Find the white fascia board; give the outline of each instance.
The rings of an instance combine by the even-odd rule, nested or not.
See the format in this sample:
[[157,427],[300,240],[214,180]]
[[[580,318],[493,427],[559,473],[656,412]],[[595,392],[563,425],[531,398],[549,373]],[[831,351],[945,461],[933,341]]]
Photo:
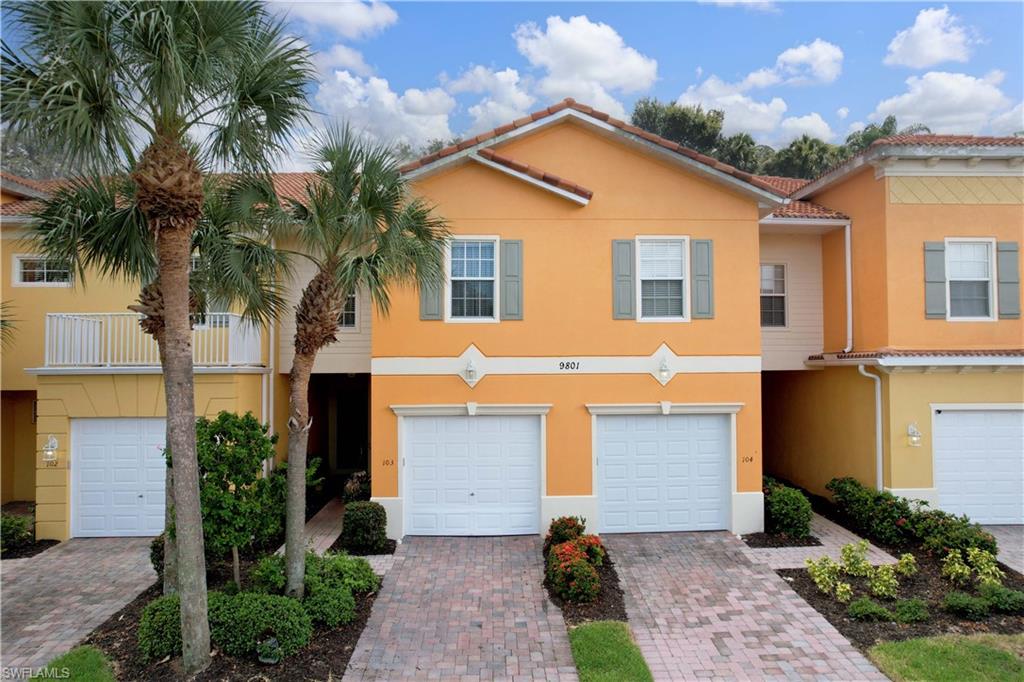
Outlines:
[[673,403],[669,401],[664,401],[657,403],[585,404],[590,414],[595,416],[608,415],[666,415],[689,414],[736,414],[743,408],[744,403]]
[[848,219],[824,219],[804,218],[782,217],[767,216],[758,222],[764,226],[791,226],[812,227],[817,226],[840,227],[845,227],[852,222]]
[[581,206],[585,206],[589,203],[589,199],[542,181],[503,165],[484,158],[475,152],[469,156],[471,160],[534,186],[540,189],[547,191],[569,200]]
[[951,366],[1003,366],[1024,367],[1024,357],[986,356],[963,355],[959,356],[936,356],[918,356],[908,357],[904,356],[882,357],[878,359],[878,365],[886,367],[909,367],[932,366],[936,367]]
[[0,224],[9,225],[29,225],[34,221],[33,217],[28,215],[11,215],[0,217]]
[[397,415],[402,417],[419,416],[535,416],[546,415],[550,410],[552,404],[484,404],[472,402],[449,404],[390,405],[390,409]]

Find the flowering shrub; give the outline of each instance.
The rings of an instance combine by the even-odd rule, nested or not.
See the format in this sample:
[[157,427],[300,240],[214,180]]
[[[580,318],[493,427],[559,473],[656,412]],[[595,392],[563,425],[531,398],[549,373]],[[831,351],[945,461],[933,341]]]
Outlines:
[[974,570],[977,579],[980,585],[1001,585],[1005,574],[997,565],[995,556],[990,552],[973,547],[967,549],[967,562]]
[[914,555],[909,553],[903,553],[898,559],[895,569],[899,576],[908,577],[917,573],[918,569]]
[[552,546],[547,559],[547,578],[552,591],[567,601],[581,603],[593,601],[600,591],[600,580],[596,570],[589,560],[586,550],[576,539]]
[[892,599],[896,597],[899,586],[894,566],[890,565],[883,565],[874,569],[869,578],[869,589],[874,596]]
[[959,550],[951,550],[942,561],[941,575],[955,584],[963,585],[969,582],[971,577],[971,571],[969,566],[965,563]]
[[911,530],[921,542],[926,551],[932,554],[943,554],[953,550],[966,550],[973,547],[993,553],[997,553],[997,545],[994,537],[979,526],[971,522],[967,516],[956,516],[940,510],[921,510],[911,517]]
[[842,570],[848,575],[859,577],[866,577],[871,574],[872,568],[866,557],[868,549],[868,541],[862,540],[856,543],[849,543],[841,548]]
[[572,541],[584,552],[589,563],[595,567],[602,565],[607,553],[599,537],[595,535],[583,535]]
[[825,487],[832,493],[835,504],[850,520],[857,530],[872,539],[887,545],[901,545],[911,537],[910,520],[914,513],[909,500],[894,495],[887,491],[878,491],[868,488],[853,478],[848,477],[831,480]]
[[547,554],[551,547],[573,540],[584,534],[586,527],[586,522],[584,518],[573,516],[564,516],[552,520],[544,544],[544,553]]
[[826,594],[833,594],[837,584],[841,569],[840,565],[827,556],[824,556],[816,561],[809,558],[804,561],[811,578],[820,591]]

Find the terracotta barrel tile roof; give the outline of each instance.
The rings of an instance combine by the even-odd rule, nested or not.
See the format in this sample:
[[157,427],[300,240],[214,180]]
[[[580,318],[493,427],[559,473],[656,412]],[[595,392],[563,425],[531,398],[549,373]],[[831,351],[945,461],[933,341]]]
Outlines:
[[[842,360],[875,359],[891,357],[998,357],[1014,358],[1024,357],[1024,347],[1015,349],[977,349],[965,350],[883,349],[876,351],[868,351],[845,353],[836,353],[834,358]],[[824,354],[817,354],[809,357],[808,360],[824,360]]]
[[987,136],[959,135],[919,134],[915,135],[897,135],[881,138],[873,142],[870,147],[889,145],[945,146],[973,146],[1024,147],[1024,136],[1011,136],[1007,137]]
[[529,176],[540,181],[589,200],[593,195],[592,191],[582,186],[542,170],[536,167],[520,162],[496,152],[492,149],[481,149],[477,153],[483,158]]
[[755,176],[762,181],[767,183],[788,194],[794,192],[810,182],[810,180],[799,178],[793,178],[781,176],[763,175]]
[[809,201],[796,200],[772,212],[773,217],[805,218],[814,219],[843,220],[848,220],[850,217],[843,213]]

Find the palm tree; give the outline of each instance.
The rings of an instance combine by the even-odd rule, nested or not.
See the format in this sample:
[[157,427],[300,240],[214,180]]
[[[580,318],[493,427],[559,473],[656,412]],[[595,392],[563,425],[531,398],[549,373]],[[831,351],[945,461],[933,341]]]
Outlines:
[[845,145],[848,151],[852,155],[864,150],[877,140],[886,137],[896,135],[907,135],[928,134],[932,131],[925,124],[915,124],[899,129],[895,115],[888,115],[881,124],[871,124],[860,130],[851,133],[846,139]]
[[210,659],[205,570],[195,442],[189,279],[193,234],[203,214],[204,174],[212,167],[267,169],[271,155],[281,150],[294,124],[306,115],[305,89],[313,73],[308,53],[258,1],[220,2],[128,0],[90,3],[67,1],[13,4],[9,9],[13,32],[22,40],[18,50],[3,42],[0,113],[16,137],[63,142],[66,160],[96,176],[130,177],[134,185],[133,208],[144,221],[156,252],[156,275],[150,292],[162,301],[161,357],[167,404],[167,438],[172,453],[184,669],[188,675],[203,669]]
[[805,134],[792,142],[786,147],[779,150],[768,164],[766,170],[768,174],[790,177],[812,179],[822,174],[846,158],[844,149]]
[[12,341],[16,326],[16,320],[11,317],[13,310],[13,306],[10,301],[0,301],[0,347],[6,348],[8,344]]
[[390,302],[389,287],[406,284],[434,285],[443,280],[443,253],[448,231],[445,223],[425,201],[412,195],[398,168],[399,162],[391,148],[371,143],[346,127],[327,129],[314,144],[315,178],[306,185],[304,199],[290,201],[267,219],[274,234],[295,239],[303,255],[315,264],[316,273],[305,286],[296,309],[295,355],[290,375],[290,402],[288,450],[288,496],[286,516],[286,593],[301,598],[303,591],[305,548],[303,539],[306,480],[306,453],[310,423],[308,397],[310,375],[318,351],[335,340],[343,305],[350,292],[367,291],[381,314],[387,314]]

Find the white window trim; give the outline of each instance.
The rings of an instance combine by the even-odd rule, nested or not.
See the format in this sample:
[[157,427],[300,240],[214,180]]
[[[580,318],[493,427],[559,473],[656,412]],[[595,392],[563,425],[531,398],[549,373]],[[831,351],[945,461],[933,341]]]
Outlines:
[[[945,281],[946,311],[946,320],[952,322],[993,322],[998,320],[997,302],[996,295],[996,284],[998,280],[996,249],[996,239],[988,237],[947,237],[944,241],[944,265],[946,274]],[[986,243],[989,248],[989,261],[990,265],[989,284],[989,316],[969,317],[952,317],[951,300],[951,289],[950,284],[953,280],[950,276],[949,250],[948,245],[952,243]],[[981,281],[979,280],[955,280],[959,281]]]
[[769,265],[774,266],[781,266],[783,270],[784,293],[780,294],[760,294],[760,276],[759,279],[759,319],[760,317],[760,296],[764,295],[775,296],[781,296],[784,301],[784,324],[777,326],[770,326],[760,325],[763,331],[781,331],[788,330],[790,325],[790,312],[788,295],[790,290],[789,271],[789,266],[788,262],[774,261],[759,263],[759,276],[761,266]]
[[[445,276],[444,303],[444,321],[448,323],[465,324],[487,324],[500,322],[500,237],[496,235],[464,235],[460,234],[451,238],[445,248]],[[493,315],[489,317],[453,317],[451,313],[452,270],[451,245],[453,241],[492,241],[494,245],[494,294]]]
[[[691,322],[690,288],[691,284],[690,259],[690,237],[685,235],[637,235],[635,239],[634,256],[634,271],[636,275],[635,298],[636,320],[643,323]],[[640,245],[642,241],[683,241],[683,302],[683,316],[653,317],[644,317],[642,311],[642,284],[643,280],[640,270]]]
[[[360,331],[360,307],[359,294],[355,293],[350,295],[354,297],[354,325],[345,327],[341,323],[341,316],[339,316],[339,326],[338,324],[339,333],[348,334],[358,334]],[[344,305],[343,303],[342,314],[344,314]]]
[[72,287],[74,278],[69,265],[69,280],[66,282],[26,282],[22,281],[22,260],[48,260],[47,256],[40,254],[21,253],[12,255],[12,287],[37,288],[68,288]]

